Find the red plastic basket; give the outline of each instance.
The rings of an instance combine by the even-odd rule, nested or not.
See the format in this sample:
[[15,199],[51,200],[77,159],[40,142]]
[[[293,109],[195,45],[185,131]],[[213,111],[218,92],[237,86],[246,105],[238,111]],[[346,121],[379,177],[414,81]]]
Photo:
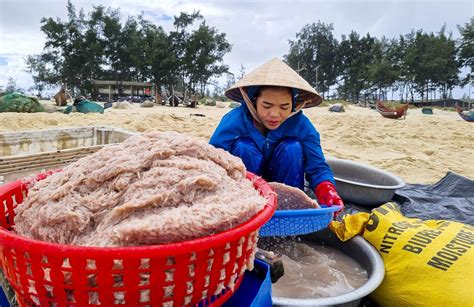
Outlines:
[[[247,178],[253,182],[254,187],[268,200],[266,206],[250,220],[230,230],[214,235],[180,243],[138,247],[111,248],[83,247],[48,243],[19,236],[10,231],[14,225],[14,208],[22,202],[27,193],[27,186],[20,181],[13,182],[0,188],[0,263],[1,268],[15,291],[20,305],[63,306],[107,306],[111,305],[148,306],[218,305],[224,302],[238,287],[242,279],[244,265],[252,256],[260,227],[272,217],[276,207],[276,197],[269,185],[261,178],[248,172]],[[226,288],[231,282],[235,283],[234,289]]]

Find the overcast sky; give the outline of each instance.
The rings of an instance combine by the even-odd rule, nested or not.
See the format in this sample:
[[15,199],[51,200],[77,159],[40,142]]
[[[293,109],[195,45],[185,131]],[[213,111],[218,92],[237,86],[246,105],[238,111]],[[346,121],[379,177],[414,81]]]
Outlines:
[[[129,15],[144,14],[145,18],[170,30],[172,25],[173,17],[182,12],[200,11],[208,24],[225,33],[228,41],[232,44],[232,51],[224,57],[224,62],[230,66],[231,73],[238,74],[241,63],[248,72],[275,56],[280,58],[288,52],[288,40],[293,40],[304,25],[319,21],[333,24],[335,37],[340,40],[342,34],[348,34],[353,30],[362,35],[369,33],[373,36],[391,38],[406,34],[413,30],[422,29],[426,32],[438,32],[445,23],[448,31],[452,32],[454,38],[459,38],[458,25],[465,25],[474,14],[474,0],[450,0],[434,1],[420,0],[410,1],[380,0],[376,1],[360,0],[340,0],[308,1],[288,0],[258,1],[194,1],[149,0],[145,1],[133,0],[77,0],[72,2],[77,10],[82,7],[86,13],[90,11],[93,5],[102,5],[106,7],[120,8],[123,20]],[[57,17],[65,21],[67,0],[0,0],[0,86],[5,87],[10,76],[14,78],[18,86],[26,89],[34,84],[31,77],[25,70],[24,58],[28,55],[41,53],[45,42],[45,35],[40,31],[41,17]],[[460,98],[468,90],[464,89],[456,89],[455,96]]]

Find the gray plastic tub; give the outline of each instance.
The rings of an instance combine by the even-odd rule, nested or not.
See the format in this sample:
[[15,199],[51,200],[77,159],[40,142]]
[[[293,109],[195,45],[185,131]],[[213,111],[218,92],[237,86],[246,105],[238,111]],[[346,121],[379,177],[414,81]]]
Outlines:
[[348,160],[332,158],[328,158],[327,161],[334,174],[337,192],[342,197],[343,201],[363,206],[374,207],[381,205],[391,200],[396,190],[404,186],[405,184],[402,179],[386,171],[364,164]]
[[341,242],[334,233],[328,229],[326,229],[315,233],[304,236],[305,240],[310,240],[319,243],[326,244],[343,252],[358,262],[363,267],[368,271],[368,281],[361,287],[343,295],[325,298],[296,299],[292,298],[276,297],[272,297],[274,306],[352,306],[357,307],[361,299],[375,290],[382,282],[385,274],[384,263],[379,253],[373,246],[360,236],[357,236],[346,242]]

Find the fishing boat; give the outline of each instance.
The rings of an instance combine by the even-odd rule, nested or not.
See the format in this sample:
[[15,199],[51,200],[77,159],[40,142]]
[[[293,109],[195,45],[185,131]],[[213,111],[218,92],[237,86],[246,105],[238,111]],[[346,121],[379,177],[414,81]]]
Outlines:
[[455,106],[457,112],[460,116],[460,117],[466,121],[470,122],[474,122],[474,110],[465,110],[457,104]]
[[422,113],[424,114],[431,115],[433,114],[433,109],[430,107],[423,107],[422,109]]
[[384,117],[393,119],[397,119],[403,117],[403,119],[405,119],[407,112],[408,108],[408,104],[400,104],[399,106],[393,107],[386,106],[383,102],[379,101],[377,101],[376,106],[376,110]]

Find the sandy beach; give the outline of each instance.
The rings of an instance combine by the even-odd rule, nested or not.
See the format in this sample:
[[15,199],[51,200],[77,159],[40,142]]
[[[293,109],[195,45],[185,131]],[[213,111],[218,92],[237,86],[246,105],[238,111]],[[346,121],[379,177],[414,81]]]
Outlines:
[[[406,120],[393,120],[382,117],[377,111],[348,104],[344,113],[333,113],[328,111],[328,105],[304,110],[321,135],[321,144],[326,155],[366,163],[393,173],[399,176],[408,183],[420,183],[425,184],[438,182],[449,170],[472,179],[474,175],[474,152],[473,147],[474,141],[473,124],[462,120],[456,112],[434,109],[434,115],[423,115],[420,109],[409,109]],[[96,126],[106,126],[126,129],[131,131],[172,130],[185,133],[208,140],[224,114],[230,111],[228,107],[222,108],[200,105],[194,109],[183,107],[156,106],[152,108],[140,108],[138,104],[134,104],[132,109],[107,109],[104,114],[88,114],[74,113],[67,115],[58,112],[50,113],[1,113],[0,132],[47,129],[61,127]],[[51,110],[53,107],[53,102],[43,101]],[[200,113],[206,116],[193,116]]]

